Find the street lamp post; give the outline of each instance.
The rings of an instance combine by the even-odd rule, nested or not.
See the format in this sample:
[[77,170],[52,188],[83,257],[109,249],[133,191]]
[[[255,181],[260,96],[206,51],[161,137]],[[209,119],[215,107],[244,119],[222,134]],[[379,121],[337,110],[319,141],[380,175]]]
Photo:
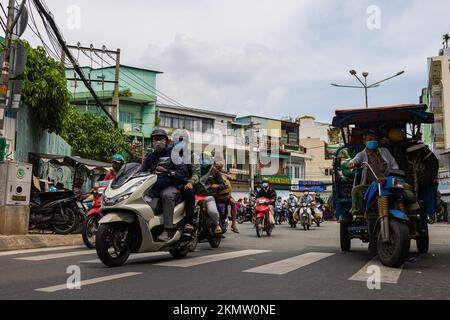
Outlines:
[[362,74],[364,78],[364,82],[362,81],[355,70],[349,70],[350,74],[353,76],[360,82],[362,86],[358,86],[342,85],[332,83],[331,85],[337,87],[347,88],[351,88],[364,89],[365,91],[365,100],[366,108],[368,108],[368,89],[379,87],[381,83],[401,75],[405,73],[405,71],[398,72],[398,73],[392,76],[377,82],[370,85],[367,85],[367,78],[370,74],[367,72],[363,72]]
[[138,132],[141,132],[142,134],[142,144],[141,159],[142,165],[144,162],[145,154],[144,156],[145,150],[145,138],[144,134],[140,128],[136,127],[133,129]]

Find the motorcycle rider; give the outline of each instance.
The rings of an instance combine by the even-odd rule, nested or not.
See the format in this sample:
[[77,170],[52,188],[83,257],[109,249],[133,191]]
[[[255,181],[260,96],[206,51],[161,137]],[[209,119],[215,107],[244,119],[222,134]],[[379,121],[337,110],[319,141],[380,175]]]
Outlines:
[[310,217],[311,221],[315,221],[315,219],[312,213],[314,210],[315,201],[313,197],[310,195],[309,190],[310,189],[306,189],[305,188],[304,193],[300,200],[300,205],[307,204],[310,208]]
[[230,181],[231,177],[229,174],[224,171],[224,162],[220,159],[216,159],[214,165],[218,171],[222,174],[222,178],[227,186],[228,187],[215,197],[220,201],[227,203],[225,204],[231,206],[231,211],[232,221],[231,230],[235,233],[239,233],[237,225],[237,215],[236,200],[232,197],[231,192],[232,192],[231,185]]
[[196,188],[196,193],[206,196],[205,200],[206,210],[208,214],[214,222],[216,227],[214,232],[217,234],[222,234],[222,229],[220,225],[220,213],[219,213],[215,197],[220,192],[226,189],[226,186],[221,174],[216,168],[213,164],[213,158],[212,154],[208,151],[204,151],[202,155],[201,176],[199,183],[197,183]]
[[123,156],[119,154],[117,154],[112,157],[112,169],[110,169],[103,180],[106,181],[113,180],[116,176],[125,163],[125,160]]
[[[362,175],[360,185],[356,186],[352,189],[352,215],[360,215],[364,214],[364,195],[372,182],[377,181],[378,176],[378,181],[382,182],[384,174],[387,169],[400,169],[395,159],[387,148],[379,147],[379,140],[377,134],[373,132],[370,132],[365,135],[365,140],[366,148],[361,152],[357,154],[353,160],[352,159],[348,166],[351,170],[364,162],[369,163],[377,176],[376,178],[371,171],[366,168],[362,169]],[[404,190],[404,198],[408,213],[417,211],[420,207],[413,192],[409,190]],[[339,222],[342,223],[349,223],[353,220],[350,214],[340,215]]]
[[275,205],[278,209],[276,213],[276,217],[275,218],[276,224],[280,224],[281,223],[282,215],[284,210],[283,205],[283,201],[280,195],[277,199],[277,200]]
[[[262,197],[270,199],[275,203],[275,202],[277,198],[277,194],[275,190],[271,188],[270,183],[268,179],[264,178],[262,181],[261,187],[258,191],[255,198],[257,199]],[[269,207],[271,216],[273,217],[274,215],[274,208],[273,204],[270,204]]]
[[[180,157],[188,162],[189,177],[185,186],[181,190],[181,195],[185,201],[186,221],[185,230],[189,231],[193,230],[195,205],[195,186],[200,181],[201,171],[200,159],[198,155],[190,150],[189,132],[186,130],[176,130],[173,135],[174,145],[173,152]],[[188,156],[190,153],[190,159]]]
[[151,191],[152,196],[161,198],[162,204],[162,208],[164,219],[164,231],[157,240],[167,242],[172,238],[174,229],[173,218],[175,203],[180,195],[180,191],[185,183],[184,181],[189,178],[188,166],[183,163],[177,165],[173,162],[171,157],[173,148],[169,146],[169,140],[167,132],[163,129],[155,128],[151,135],[151,143],[154,151],[147,155],[141,168],[142,171],[147,171],[161,173],[158,177],[156,182]]
[[[287,202],[287,206],[288,210],[293,205],[296,209],[298,206],[298,200],[294,193],[290,193]],[[293,214],[297,211],[295,210],[294,210]],[[295,217],[290,217],[293,218]]]

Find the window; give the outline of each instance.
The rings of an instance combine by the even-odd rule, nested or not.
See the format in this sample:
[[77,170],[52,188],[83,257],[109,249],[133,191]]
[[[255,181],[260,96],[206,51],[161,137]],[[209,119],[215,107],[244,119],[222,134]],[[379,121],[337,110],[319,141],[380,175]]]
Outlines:
[[332,176],[333,169],[329,168],[325,169],[325,176]]
[[296,166],[295,169],[295,175],[294,179],[299,179],[300,177],[300,167]]
[[130,112],[120,112],[119,117],[119,122],[126,123],[134,123],[134,114]]
[[211,130],[213,130],[213,120],[211,119],[203,119],[202,122],[202,131],[205,132]]

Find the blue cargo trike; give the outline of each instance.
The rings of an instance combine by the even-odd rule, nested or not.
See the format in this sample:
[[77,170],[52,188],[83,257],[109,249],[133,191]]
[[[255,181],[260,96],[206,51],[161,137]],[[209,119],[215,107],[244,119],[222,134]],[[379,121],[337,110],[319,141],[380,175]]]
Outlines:
[[[333,126],[341,129],[344,146],[337,150],[333,165],[333,199],[340,225],[340,241],[342,251],[351,251],[351,239],[359,239],[369,244],[369,252],[378,256],[383,265],[390,267],[399,267],[409,258],[411,239],[415,239],[419,253],[428,253],[429,240],[427,216],[436,212],[437,180],[439,165],[437,158],[422,141],[423,124],[434,124],[434,114],[426,112],[427,105],[402,105],[396,106],[346,110],[337,110],[333,122]],[[380,147],[386,148],[398,164],[398,168],[389,169],[381,175],[374,172],[374,162],[362,161],[356,166],[351,160],[366,147],[364,138],[369,132],[377,135]],[[360,212],[352,212],[352,192],[356,186],[360,186],[364,170],[368,174],[373,174],[376,178],[367,189],[362,200],[364,209]],[[406,194],[411,195],[417,208],[412,211],[405,206]]]

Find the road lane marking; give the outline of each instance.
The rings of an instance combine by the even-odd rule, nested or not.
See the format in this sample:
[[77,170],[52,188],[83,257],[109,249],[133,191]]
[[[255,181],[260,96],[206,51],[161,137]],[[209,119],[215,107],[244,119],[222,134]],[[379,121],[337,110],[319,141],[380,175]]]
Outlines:
[[334,253],[329,253],[312,252],[304,254],[265,265],[242,271],[249,273],[256,273],[276,275],[283,275],[303,267],[319,261],[328,257],[334,255]]
[[[88,280],[84,280],[80,282],[81,287],[98,283],[115,280],[127,277],[129,277],[143,274],[141,273],[143,272],[127,272],[129,273],[124,273],[108,276],[90,279]],[[67,284],[65,282],[65,284],[48,287],[45,288],[35,289],[35,291],[43,292],[48,293],[53,293],[58,291],[67,290],[68,290]]]
[[18,250],[10,251],[0,252],[0,257],[2,256],[6,256],[24,254],[28,254],[42,252],[46,252],[64,250],[70,250],[83,248],[86,246],[81,245],[79,246],[66,246],[47,248],[40,248],[34,249]]
[[[164,256],[168,257],[170,257],[172,256],[168,253],[170,252],[153,252],[149,253],[146,253],[132,254],[127,261],[128,264],[131,261],[140,260],[140,259]],[[80,263],[89,264],[95,264],[102,263],[100,259],[96,259],[92,260],[80,261]]]
[[226,253],[209,255],[192,258],[188,258],[180,260],[175,260],[154,264],[158,266],[178,267],[183,268],[205,264],[220,261],[241,257],[251,255],[259,254],[263,253],[270,252],[270,250],[244,250],[240,251],[230,252]]
[[68,252],[52,254],[35,256],[23,257],[19,258],[15,258],[15,260],[36,261],[41,261],[71,257],[83,255],[96,254],[96,250],[89,250],[85,250]]
[[355,281],[359,281],[366,282],[372,274],[366,272],[370,266],[375,266],[380,267],[381,283],[393,284],[397,284],[402,271],[403,266],[400,268],[390,268],[385,266],[380,262],[378,258],[374,258],[362,268],[351,277],[347,280]]

